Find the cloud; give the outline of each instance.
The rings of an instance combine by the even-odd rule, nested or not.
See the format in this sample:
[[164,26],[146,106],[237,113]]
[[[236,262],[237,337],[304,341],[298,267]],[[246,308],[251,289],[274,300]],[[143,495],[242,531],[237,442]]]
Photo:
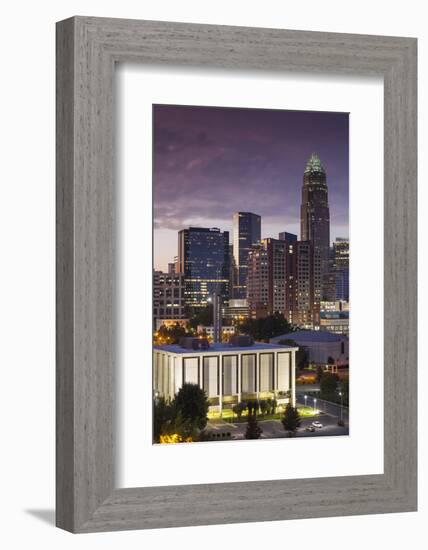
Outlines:
[[328,172],[331,214],[336,223],[346,225],[348,221],[348,118],[342,114],[283,111],[166,106],[154,106],[154,145],[153,188],[155,228],[177,230],[200,221],[217,220],[216,225],[229,224],[234,211],[253,211],[259,213],[268,224],[294,224],[299,219],[302,176],[307,157],[313,151],[318,151]]

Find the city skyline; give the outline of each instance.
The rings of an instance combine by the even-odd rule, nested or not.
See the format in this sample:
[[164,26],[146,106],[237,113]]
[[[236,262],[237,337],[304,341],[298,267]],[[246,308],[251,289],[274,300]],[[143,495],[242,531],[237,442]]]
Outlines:
[[261,238],[278,238],[278,233],[286,231],[300,235],[300,200],[303,170],[311,153],[316,152],[321,158],[328,177],[331,218],[330,244],[338,237],[348,237],[348,114],[316,112],[155,105],[153,118],[154,134],[153,185],[154,207],[154,269],[164,270],[177,254],[177,231],[190,227],[217,227],[232,234],[232,216],[237,211],[255,212],[262,217]]

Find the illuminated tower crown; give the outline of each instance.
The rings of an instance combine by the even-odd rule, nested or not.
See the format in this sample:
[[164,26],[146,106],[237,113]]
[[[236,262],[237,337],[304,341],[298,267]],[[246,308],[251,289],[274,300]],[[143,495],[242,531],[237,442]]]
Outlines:
[[307,162],[305,170],[305,174],[312,173],[323,173],[325,176],[325,171],[320,159],[316,153],[312,153]]

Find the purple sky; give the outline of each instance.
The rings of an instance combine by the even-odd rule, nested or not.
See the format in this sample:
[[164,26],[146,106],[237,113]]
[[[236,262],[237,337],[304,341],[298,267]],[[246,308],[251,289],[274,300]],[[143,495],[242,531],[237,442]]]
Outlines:
[[153,165],[154,225],[154,267],[163,270],[177,253],[177,230],[191,226],[215,227],[231,231],[232,214],[236,211],[249,211],[262,215],[262,237],[277,237],[280,231],[294,232],[300,237],[299,221],[302,179],[307,158],[313,151],[319,155],[326,171],[329,194],[331,229],[331,239],[348,236],[348,114],[319,112],[182,106],[154,105],[153,111],[154,150]]

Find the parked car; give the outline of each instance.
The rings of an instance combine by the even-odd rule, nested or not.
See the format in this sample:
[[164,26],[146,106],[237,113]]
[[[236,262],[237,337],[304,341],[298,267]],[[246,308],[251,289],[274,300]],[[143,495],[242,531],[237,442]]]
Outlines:
[[322,423],[318,421],[314,421],[313,423],[312,421],[312,426],[315,428],[322,428],[323,426],[323,424]]
[[314,426],[310,425],[311,426],[307,426],[305,429],[305,430],[310,432],[314,432],[315,430]]

